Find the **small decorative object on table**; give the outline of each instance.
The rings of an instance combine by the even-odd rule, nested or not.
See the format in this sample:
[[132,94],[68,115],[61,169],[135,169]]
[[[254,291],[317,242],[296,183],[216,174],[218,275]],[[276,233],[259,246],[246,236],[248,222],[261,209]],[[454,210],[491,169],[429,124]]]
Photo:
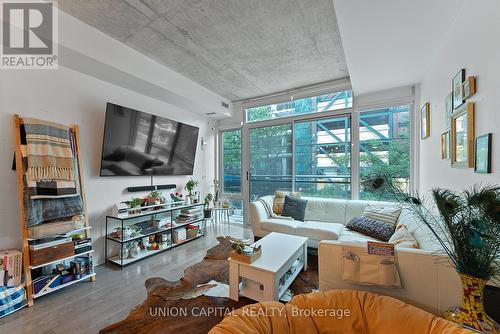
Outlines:
[[181,193],[177,192],[173,193],[171,193],[170,196],[173,202],[180,202],[184,201],[183,195]]
[[254,247],[248,246],[243,243],[239,243],[235,242],[232,245],[232,250],[230,254],[232,259],[242,262],[247,263],[252,263],[260,257],[262,253],[262,249],[261,245]]
[[210,193],[209,193],[205,196],[204,203],[204,217],[205,219],[209,219],[212,218],[212,211],[210,207],[210,202],[212,201],[213,197],[214,196]]
[[430,208],[424,206],[425,199],[418,195],[414,195],[403,192],[400,187],[392,183],[392,178],[384,175],[379,175],[373,177],[364,187],[374,191],[379,190],[392,192],[397,200],[414,215],[417,220],[428,228],[450,259],[461,279],[463,288],[461,306],[449,310],[444,313],[444,318],[462,325],[490,334],[500,334],[500,326],[484,312],[483,297],[484,287],[489,280],[500,277],[500,210],[500,186],[475,186],[458,193],[451,190],[438,188],[431,190],[435,206]]
[[214,191],[213,200],[214,206],[217,206],[220,199],[219,197],[220,195],[220,181],[216,179],[214,179],[213,183]]

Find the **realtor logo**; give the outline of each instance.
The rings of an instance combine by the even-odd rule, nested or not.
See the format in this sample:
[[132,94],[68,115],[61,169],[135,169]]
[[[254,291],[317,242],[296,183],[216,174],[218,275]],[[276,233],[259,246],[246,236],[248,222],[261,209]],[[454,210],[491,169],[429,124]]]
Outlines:
[[28,1],[2,0],[1,5],[2,32],[1,65],[1,69],[57,69],[57,13],[53,2],[48,1],[34,0]]

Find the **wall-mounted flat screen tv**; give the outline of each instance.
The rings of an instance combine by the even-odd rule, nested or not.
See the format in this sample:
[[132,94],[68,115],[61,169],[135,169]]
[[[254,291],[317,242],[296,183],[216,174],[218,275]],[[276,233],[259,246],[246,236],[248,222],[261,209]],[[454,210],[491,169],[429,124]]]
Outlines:
[[130,176],[153,175],[192,175],[194,166],[198,138],[199,128],[158,116],[110,103],[107,103],[100,176]]

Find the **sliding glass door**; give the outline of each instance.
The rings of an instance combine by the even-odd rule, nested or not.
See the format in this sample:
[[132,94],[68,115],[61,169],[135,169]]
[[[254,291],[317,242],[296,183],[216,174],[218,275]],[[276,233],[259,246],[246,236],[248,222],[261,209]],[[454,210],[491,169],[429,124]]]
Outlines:
[[292,127],[290,123],[281,125],[253,128],[249,128],[249,173],[248,177],[249,183],[249,200],[253,201],[262,196],[274,194],[276,190],[292,191]]
[[304,196],[348,199],[351,198],[351,143],[350,116],[341,116],[343,117],[326,118],[304,121],[298,121],[294,123],[294,169],[295,190],[301,192]]

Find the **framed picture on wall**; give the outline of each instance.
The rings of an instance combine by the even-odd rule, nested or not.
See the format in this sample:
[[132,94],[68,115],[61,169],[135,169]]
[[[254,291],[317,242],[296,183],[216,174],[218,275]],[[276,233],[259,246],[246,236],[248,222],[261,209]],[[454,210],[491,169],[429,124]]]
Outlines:
[[476,138],[475,153],[475,173],[491,173],[491,163],[492,141],[492,133],[485,134],[487,135],[480,136]]
[[452,82],[453,106],[453,110],[455,110],[461,106],[464,102],[463,88],[463,84],[465,80],[465,69],[461,69],[453,78]]
[[474,160],[475,158],[474,150],[475,132],[474,107],[474,103],[470,102],[454,113],[452,118],[451,137],[452,152],[451,153],[451,162],[453,167],[475,168]]
[[450,130],[448,130],[441,135],[441,140],[442,158],[443,160],[447,160],[450,159],[450,151],[451,147],[450,138]]
[[450,129],[451,127],[451,120],[453,112],[453,94],[451,93],[447,96],[446,100],[445,109],[446,107],[445,114],[445,127],[446,129]]
[[465,81],[463,85],[463,96],[464,100],[465,100],[475,94],[476,90],[475,77],[473,76],[469,77]]
[[421,122],[420,127],[421,125],[421,138],[424,139],[430,136],[430,103],[425,103],[421,109]]

